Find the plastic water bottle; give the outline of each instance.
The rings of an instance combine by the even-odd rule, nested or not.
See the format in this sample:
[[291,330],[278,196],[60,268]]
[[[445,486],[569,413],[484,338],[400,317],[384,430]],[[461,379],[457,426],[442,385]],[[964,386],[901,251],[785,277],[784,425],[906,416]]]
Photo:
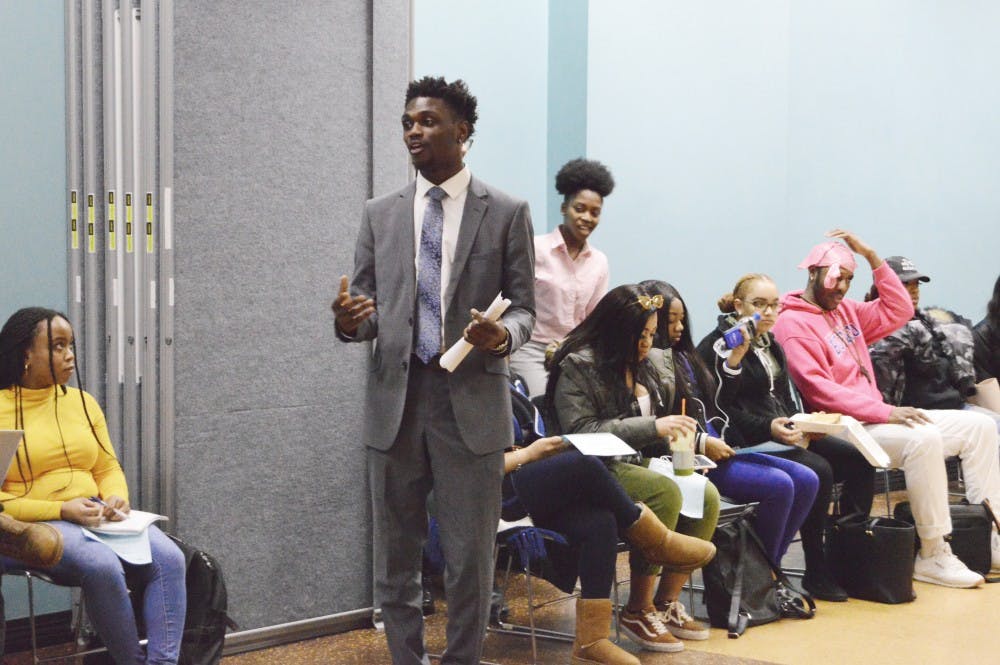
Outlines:
[[762,316],[756,312],[750,316],[747,316],[740,319],[730,328],[723,332],[723,338],[727,347],[731,349],[735,348],[743,344],[744,340],[742,328],[745,327],[751,338],[755,335],[756,325]]

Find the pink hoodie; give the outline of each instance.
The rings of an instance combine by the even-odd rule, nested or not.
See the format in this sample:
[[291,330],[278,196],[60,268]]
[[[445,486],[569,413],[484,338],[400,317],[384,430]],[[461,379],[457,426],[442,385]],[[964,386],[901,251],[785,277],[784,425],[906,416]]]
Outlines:
[[[894,406],[885,403],[875,381],[868,345],[899,329],[913,316],[913,307],[908,293],[898,277],[885,261],[872,273],[880,298],[867,303],[844,299],[834,311],[828,313],[801,298],[801,290],[791,292],[782,297],[782,308],[773,331],[786,354],[789,372],[809,409],[849,415],[862,422],[886,423]],[[861,372],[856,357],[872,379],[870,380]]]

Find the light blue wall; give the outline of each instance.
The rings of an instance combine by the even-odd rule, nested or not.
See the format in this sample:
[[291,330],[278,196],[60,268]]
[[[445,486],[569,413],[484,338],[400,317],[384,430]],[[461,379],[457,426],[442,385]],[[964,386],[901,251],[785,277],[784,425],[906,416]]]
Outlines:
[[578,0],[549,0],[549,11],[547,128],[548,158],[546,177],[547,209],[547,226],[536,223],[537,231],[555,228],[561,220],[560,209],[562,198],[554,188],[555,173],[570,159],[587,156],[588,11],[586,2]]
[[63,2],[59,0],[38,0],[30,2],[0,2],[0,24],[4,29],[4,38],[0,40],[0,143],[2,154],[0,161],[0,270],[4,284],[0,292],[0,323],[19,307],[30,305],[44,305],[64,310],[67,302],[66,286],[65,223],[65,83]]
[[547,73],[548,5],[537,0],[512,0],[500,3],[463,0],[413,0],[413,78],[431,75],[465,79],[479,103],[479,115],[474,142],[466,161],[475,175],[509,193],[529,201],[536,229],[545,229],[547,179]]
[[[812,0],[778,0],[767,3],[695,3],[672,0],[556,0],[499,5],[481,0],[460,3],[417,0],[414,42],[416,71],[458,72],[470,80],[488,118],[470,161],[478,173],[531,201],[539,231],[558,223],[557,198],[551,193],[553,173],[574,148],[611,166],[618,183],[593,242],[610,256],[613,284],[657,276],[676,283],[691,308],[697,337],[708,331],[717,313],[713,302],[745,271],[769,271],[784,291],[803,286],[805,276],[793,267],[826,230],[837,226],[855,230],[883,254],[905,253],[934,279],[923,291],[925,304],[943,304],[976,319],[982,317],[1000,262],[1000,189],[993,183],[1000,166],[1000,124],[992,119],[1000,105],[1000,89],[992,81],[1000,67],[1000,44],[992,34],[1000,21],[1000,5],[969,0],[944,4],[936,1],[854,0],[833,4]],[[871,282],[863,268],[851,294],[859,299]],[[458,42],[435,39],[433,26],[459,32]],[[586,117],[564,116],[582,100],[586,101]],[[547,224],[538,210],[546,195]]]
[[[59,0],[34,0],[30,2],[0,1],[0,22],[5,32],[0,42],[0,147],[0,274],[4,283],[0,293],[0,325],[18,308],[30,305],[44,305],[64,311],[67,303],[64,199],[66,186],[65,123],[64,3]],[[27,615],[26,591],[22,580],[8,577],[3,582],[7,619],[15,619]],[[69,591],[42,584],[37,588],[39,612],[59,611],[69,608]]]
[[[945,304],[975,319],[981,317],[1000,263],[1000,190],[994,185],[1000,159],[1000,125],[994,121],[1000,93],[993,79],[1000,65],[1000,45],[990,28],[1000,22],[1000,6],[978,2],[793,2],[702,4],[680,2],[591,0],[587,148],[613,165],[621,185],[606,206],[606,226],[595,239],[610,257],[613,284],[656,276],[676,283],[693,312],[696,340],[714,323],[715,300],[745,271],[767,271],[783,290],[803,287],[805,278],[794,266],[827,228],[853,229],[883,254],[905,253],[935,279],[923,290],[925,304]],[[863,268],[851,294],[859,299],[871,282]]]
[[[922,289],[922,304],[945,305],[978,321],[983,315],[1000,267],[1000,124],[996,120],[1000,97],[996,76],[1000,68],[1000,44],[995,35],[1000,21],[1000,4],[987,2],[875,2],[855,0],[835,4],[796,0],[792,5],[789,51],[790,88],[788,145],[789,173],[788,221],[814,230],[842,224],[861,231],[884,255],[907,254],[933,280]],[[866,274],[862,287],[867,289],[871,281]]]
[[[715,319],[711,303],[751,264],[768,269],[776,262],[760,254],[767,247],[739,248],[748,233],[775,234],[784,226],[786,199],[787,54],[788,2],[730,3],[723,12],[716,3],[622,2],[591,1],[588,100],[588,150],[605,158],[615,171],[618,187],[607,203],[602,227],[594,241],[609,255],[612,284],[658,278],[675,284],[691,308],[696,334]],[[724,260],[733,266],[719,269]],[[744,255],[746,267],[738,267]]]

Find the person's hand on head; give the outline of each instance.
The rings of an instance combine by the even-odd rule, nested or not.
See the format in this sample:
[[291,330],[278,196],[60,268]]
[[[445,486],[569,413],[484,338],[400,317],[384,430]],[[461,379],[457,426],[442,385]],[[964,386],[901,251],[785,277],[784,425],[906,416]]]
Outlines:
[[490,352],[495,350],[506,342],[508,334],[506,327],[500,323],[487,318],[476,309],[471,309],[472,320],[466,327],[463,334],[465,340],[481,350]]
[[863,241],[853,232],[841,229],[833,229],[825,234],[826,237],[843,240],[848,247],[854,252],[865,258],[871,265],[874,270],[882,261],[872,247]]
[[60,511],[60,519],[84,526],[99,526],[103,518],[104,507],[88,498],[80,497],[62,503]]
[[349,290],[349,284],[347,275],[342,275],[340,279],[340,288],[337,298],[333,301],[331,308],[335,315],[335,325],[339,331],[351,337],[356,333],[359,326],[375,312],[375,303],[373,299],[363,295],[351,296]]

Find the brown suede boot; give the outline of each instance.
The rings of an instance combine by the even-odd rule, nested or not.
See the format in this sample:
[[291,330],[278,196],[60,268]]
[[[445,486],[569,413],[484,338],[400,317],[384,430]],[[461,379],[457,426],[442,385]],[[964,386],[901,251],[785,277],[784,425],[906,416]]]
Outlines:
[[650,563],[663,566],[669,572],[687,573],[702,567],[714,557],[717,548],[711,542],[677,533],[668,529],[646,505],[638,503],[641,509],[640,518],[626,530],[626,538]]
[[576,602],[576,636],[573,646],[571,661],[573,665],[641,665],[636,657],[622,649],[608,639],[612,615],[612,608],[610,599],[587,599],[579,598]]
[[19,560],[32,566],[44,568],[53,566],[61,560],[63,549],[63,541],[61,533],[49,524],[22,522],[0,513],[0,554]]

